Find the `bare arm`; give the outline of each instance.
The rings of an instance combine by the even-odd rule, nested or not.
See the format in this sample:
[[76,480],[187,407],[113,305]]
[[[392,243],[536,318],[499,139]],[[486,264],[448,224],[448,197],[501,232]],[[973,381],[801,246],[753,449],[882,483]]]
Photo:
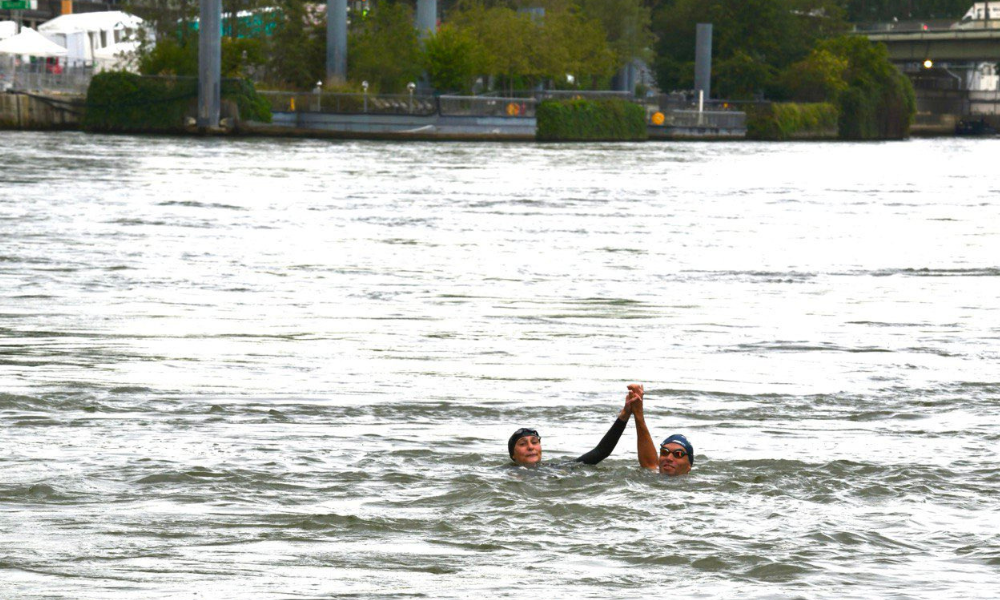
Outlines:
[[650,434],[644,419],[642,407],[642,397],[643,391],[642,386],[634,385],[636,386],[629,386],[632,411],[636,427],[637,435],[637,455],[640,466],[649,469],[658,469],[658,460],[657,451]]

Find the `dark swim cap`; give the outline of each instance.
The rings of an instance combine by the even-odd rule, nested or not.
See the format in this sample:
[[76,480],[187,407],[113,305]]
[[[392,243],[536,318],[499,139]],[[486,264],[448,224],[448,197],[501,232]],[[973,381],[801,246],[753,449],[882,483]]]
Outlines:
[[540,439],[541,437],[536,430],[527,428],[519,428],[509,439],[508,444],[509,456],[513,459],[515,443],[522,437],[529,436],[534,436]]
[[660,445],[661,449],[669,443],[675,443],[683,446],[688,455],[690,464],[693,466],[695,460],[693,447],[684,435],[680,434],[673,434],[664,440]]

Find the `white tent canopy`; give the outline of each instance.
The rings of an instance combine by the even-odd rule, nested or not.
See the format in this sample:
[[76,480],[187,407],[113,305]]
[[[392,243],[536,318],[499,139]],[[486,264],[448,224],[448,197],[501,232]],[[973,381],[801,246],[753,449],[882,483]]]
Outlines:
[[144,26],[144,21],[139,17],[120,11],[107,11],[103,12],[80,13],[61,15],[37,27],[39,31],[46,34],[68,34],[82,32],[110,31],[124,29],[138,29]]
[[47,39],[36,31],[26,27],[17,35],[0,41],[0,54],[26,55],[40,57],[65,57],[68,53],[65,48]]
[[110,46],[98,49],[94,51],[94,58],[100,70],[131,70],[135,68],[136,57],[140,43],[136,41],[126,41]]

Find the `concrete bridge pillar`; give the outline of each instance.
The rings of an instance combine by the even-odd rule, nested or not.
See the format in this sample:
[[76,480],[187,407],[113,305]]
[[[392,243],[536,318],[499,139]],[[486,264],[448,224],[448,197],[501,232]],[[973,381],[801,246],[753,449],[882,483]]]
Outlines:
[[703,91],[703,97],[706,101],[710,99],[711,77],[712,42],[712,24],[698,23],[696,26],[696,48],[694,81],[695,93],[697,95],[699,91]]
[[417,5],[416,22],[418,33],[421,39],[427,38],[427,36],[436,32],[437,16],[437,0],[417,0]]
[[201,0],[200,5],[199,38],[199,68],[198,113],[197,124],[199,128],[215,128],[219,126],[221,103],[221,0]]
[[327,0],[327,26],[326,70],[327,78],[340,83],[346,82],[347,72],[347,0]]

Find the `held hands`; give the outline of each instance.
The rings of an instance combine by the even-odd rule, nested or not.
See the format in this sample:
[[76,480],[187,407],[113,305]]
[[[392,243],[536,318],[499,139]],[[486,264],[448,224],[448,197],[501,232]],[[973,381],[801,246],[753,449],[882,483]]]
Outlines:
[[631,384],[627,386],[628,388],[628,394],[626,398],[626,404],[625,408],[628,412],[642,414],[642,403],[644,391],[643,386],[639,384]]

